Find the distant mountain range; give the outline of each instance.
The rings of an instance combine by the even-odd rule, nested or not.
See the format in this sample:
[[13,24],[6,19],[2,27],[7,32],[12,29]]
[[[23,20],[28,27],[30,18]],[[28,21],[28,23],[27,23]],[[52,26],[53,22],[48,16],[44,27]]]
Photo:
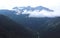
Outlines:
[[24,12],[25,10],[30,11],[34,11],[38,10],[40,12],[43,10],[50,12],[54,12],[55,11],[46,7],[41,6],[33,7],[29,6],[25,7],[26,6],[22,7],[16,7],[12,8],[17,10],[15,11],[19,10],[20,12],[20,14]]

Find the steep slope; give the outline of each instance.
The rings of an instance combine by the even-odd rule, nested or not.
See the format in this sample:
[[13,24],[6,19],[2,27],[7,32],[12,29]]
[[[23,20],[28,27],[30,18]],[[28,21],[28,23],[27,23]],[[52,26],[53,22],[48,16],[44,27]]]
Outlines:
[[6,16],[2,15],[0,15],[0,26],[1,30],[0,28],[0,34],[4,35],[4,33],[7,37],[8,38],[32,38],[33,34],[33,32],[27,29],[21,25],[15,22]]
[[53,20],[51,20],[45,24],[46,26],[44,29],[44,31],[41,36],[41,38],[60,38],[60,17],[58,17],[54,18]]

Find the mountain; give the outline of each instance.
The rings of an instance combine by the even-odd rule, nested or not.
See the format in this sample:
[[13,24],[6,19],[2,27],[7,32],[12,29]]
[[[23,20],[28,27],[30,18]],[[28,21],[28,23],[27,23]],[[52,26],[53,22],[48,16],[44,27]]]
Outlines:
[[55,11],[51,9],[43,6],[38,6],[33,9],[35,10],[39,10],[40,13],[43,9],[44,10],[49,12],[53,12]]
[[[28,17],[29,16],[29,14],[20,14],[20,15],[15,15],[15,11],[11,11],[11,10],[5,10],[5,12],[3,12],[4,10],[2,10],[2,13],[0,9],[0,14],[2,14],[3,13],[3,15],[7,16],[14,21],[19,24],[18,28],[20,26],[20,23],[22,26],[31,31],[28,32],[33,31],[34,33],[36,33],[37,36],[37,32],[39,32],[39,35],[41,38],[60,38],[60,17],[48,18],[48,17],[45,17],[43,18],[41,17],[41,18],[30,17],[30,18]],[[33,34],[31,35],[32,38]],[[9,27],[11,27],[9,26]],[[29,33],[28,34],[29,35]],[[10,25],[10,24],[9,24]],[[13,29],[14,30],[14,29]],[[19,33],[19,32],[18,32]],[[31,33],[30,34],[31,34]],[[25,35],[24,35],[25,36]],[[27,36],[27,35],[26,36]]]
[[42,18],[36,18],[30,17],[32,18],[27,17],[30,15],[28,14],[22,14],[18,15],[14,14],[17,13],[15,11],[7,10],[0,10],[0,14],[2,14],[9,17],[9,18],[18,23],[24,26],[24,27],[28,27],[35,31],[39,31],[37,30],[42,29],[43,25],[44,27],[47,26],[42,24],[46,24],[44,23],[50,20],[53,20],[53,18],[46,18],[48,17]]
[[40,12],[43,10],[50,12],[54,12],[55,11],[51,9],[43,6],[39,6],[33,7],[29,6],[25,7],[26,6],[22,7],[14,7],[13,9],[19,10],[22,14],[25,10],[30,11],[34,11],[38,10]]
[[8,17],[3,15],[0,15],[0,35],[4,37],[5,38],[32,38],[33,36],[33,31],[32,31],[29,29],[28,29],[20,24],[17,23]]
[[47,22],[45,23],[47,24],[43,24],[47,26],[45,27],[42,34],[41,35],[42,37],[40,38],[60,38],[60,17],[58,17],[54,18],[54,19]]

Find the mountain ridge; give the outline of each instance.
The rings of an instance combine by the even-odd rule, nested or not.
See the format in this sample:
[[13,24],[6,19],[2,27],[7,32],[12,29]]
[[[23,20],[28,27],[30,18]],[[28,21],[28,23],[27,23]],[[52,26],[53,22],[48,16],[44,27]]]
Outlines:
[[[21,37],[21,38],[32,38],[33,35],[33,31],[30,31],[29,29],[26,29],[25,27],[15,22],[8,17],[3,15],[0,15],[0,26],[5,29],[3,31],[0,31],[0,33],[2,33],[6,35],[6,37],[8,37],[9,38],[9,36],[11,36],[11,38],[20,38]],[[9,34],[11,33],[12,35]],[[5,34],[5,33],[7,33]],[[4,33],[3,33],[4,32]],[[6,34],[7,34],[7,35]],[[15,34],[15,35],[14,35]]]

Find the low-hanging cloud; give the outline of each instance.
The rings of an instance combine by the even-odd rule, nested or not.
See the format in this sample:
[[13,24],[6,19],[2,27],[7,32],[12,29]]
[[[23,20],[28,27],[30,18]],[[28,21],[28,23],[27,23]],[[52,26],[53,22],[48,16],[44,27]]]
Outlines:
[[[30,17],[56,17],[60,16],[60,0],[0,0],[0,9],[11,9],[16,6],[18,7],[23,6],[30,6],[35,7],[41,5],[45,7],[47,7],[54,10],[54,12],[48,12],[44,10],[43,10],[40,12],[35,11],[31,12],[32,11],[27,12],[26,9],[24,13],[21,14],[31,14],[28,16]],[[15,13],[18,15],[21,15],[19,13]]]
[[50,12],[49,12],[42,10],[44,11],[39,12],[35,11],[34,12],[30,12],[29,18],[30,17],[60,17],[60,11],[56,10],[58,11]]
[[[59,7],[55,7],[54,9],[53,7],[54,12],[50,12],[45,10],[43,10],[39,12],[37,11],[39,10],[31,11],[26,11],[26,10],[21,14],[29,14],[29,17],[60,17],[60,10],[59,12],[60,8]],[[15,14],[20,15],[20,11],[19,11]]]

